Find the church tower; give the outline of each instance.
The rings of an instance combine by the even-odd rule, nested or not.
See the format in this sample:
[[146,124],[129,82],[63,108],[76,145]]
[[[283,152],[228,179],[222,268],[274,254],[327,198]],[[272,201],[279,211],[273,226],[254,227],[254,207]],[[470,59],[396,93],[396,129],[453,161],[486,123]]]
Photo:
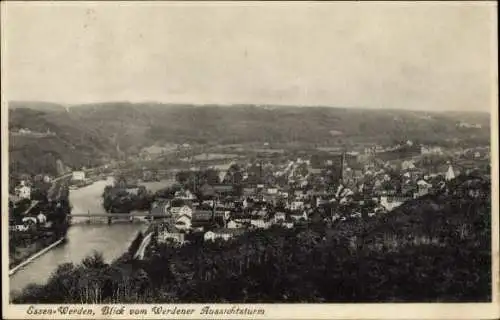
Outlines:
[[343,184],[345,184],[345,152],[344,150],[341,156],[341,160],[340,177],[340,182]]
[[446,181],[449,181],[455,178],[455,175],[452,165],[450,164],[447,172],[446,173],[445,177]]

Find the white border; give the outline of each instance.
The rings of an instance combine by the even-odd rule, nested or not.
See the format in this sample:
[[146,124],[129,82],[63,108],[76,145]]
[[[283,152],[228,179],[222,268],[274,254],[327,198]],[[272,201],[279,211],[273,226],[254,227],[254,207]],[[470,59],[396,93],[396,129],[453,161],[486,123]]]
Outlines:
[[[498,88],[497,59],[491,71],[492,98],[491,117],[492,201],[492,237],[493,261],[492,265],[493,285],[493,303],[487,303],[447,304],[443,303],[423,304],[418,303],[412,304],[403,303],[367,304],[281,304],[247,305],[247,307],[263,307],[266,312],[264,316],[249,316],[255,318],[292,319],[408,319],[492,319],[500,317],[499,293],[500,289],[499,276],[499,239],[498,235],[499,213],[499,190],[497,177],[499,172],[498,156]],[[8,301],[9,290],[8,261],[8,250],[4,250],[8,242],[8,214],[2,214],[2,303],[3,317],[7,319],[22,318],[43,319],[43,316],[35,316],[26,314],[29,305],[11,305]],[[2,190],[8,190],[8,114],[5,91],[8,72],[4,54],[2,54],[1,126],[2,148]],[[210,2],[202,5],[248,6],[279,5],[291,6],[296,5],[317,5],[317,2],[283,2],[279,3],[247,2],[242,3],[230,2]],[[52,316],[44,318],[58,319],[84,319],[99,318],[114,319],[137,318],[137,316],[99,316],[100,305],[88,305],[98,313],[93,317],[77,315],[56,317]],[[1,2],[2,38],[2,53],[4,52],[7,41],[4,30],[8,23],[6,11],[8,7],[26,4],[23,2]],[[144,1],[142,2],[122,2],[117,5],[149,6],[154,5],[200,5],[200,2],[183,2],[165,3]],[[172,315],[167,318],[183,318],[190,319],[205,318],[236,319],[249,317],[235,315],[201,316],[196,313],[191,316]],[[99,5],[114,6],[117,2],[85,2],[58,2],[59,6],[90,5]],[[453,2],[446,5],[495,5],[495,2]],[[205,306],[218,308],[223,306],[208,304],[188,305],[178,304],[178,308],[186,307],[200,309]],[[498,57],[497,28],[493,28],[492,41],[496,44],[493,57]],[[2,212],[8,212],[8,192],[2,194]],[[29,6],[38,5],[51,5],[51,2],[29,2]],[[496,9],[492,14],[492,24],[497,24]],[[143,319],[152,319],[160,317],[150,313]],[[37,305],[38,308],[49,307],[53,309],[56,305]],[[128,308],[141,307],[140,305],[123,305]],[[244,307],[245,305],[229,304],[224,307],[237,306]],[[442,2],[427,3],[427,5],[433,5],[444,4]],[[408,5],[410,2],[399,2],[400,5]],[[142,305],[149,309],[154,305]],[[70,305],[77,308],[83,305]]]

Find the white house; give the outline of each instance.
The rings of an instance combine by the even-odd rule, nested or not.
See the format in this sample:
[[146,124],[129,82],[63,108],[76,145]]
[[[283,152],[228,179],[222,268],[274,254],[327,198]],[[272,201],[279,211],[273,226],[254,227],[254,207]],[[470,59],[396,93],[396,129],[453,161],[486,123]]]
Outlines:
[[242,226],[244,225],[240,222],[238,222],[234,220],[230,220],[229,222],[228,220],[226,227],[229,229],[236,229],[244,227]]
[[422,146],[421,149],[421,154],[443,154],[441,147],[437,146],[432,146],[426,147],[428,146]]
[[186,200],[192,200],[196,199],[196,198],[192,192],[188,190],[184,190],[180,191],[177,191],[174,196],[176,198]]
[[243,230],[239,229],[235,229],[219,228],[221,229],[210,230],[212,231],[207,231],[204,235],[204,241],[214,241],[217,239],[221,239],[226,241],[242,233]]
[[432,185],[423,180],[419,180],[417,183],[418,190],[414,194],[414,198],[415,198],[426,195],[429,191],[432,186]]
[[177,217],[175,221],[175,227],[180,230],[187,230],[191,229],[192,223],[192,218],[186,215],[182,215],[178,217]]
[[380,204],[385,210],[390,211],[398,207],[402,204],[409,199],[402,197],[392,197],[382,196],[380,199]]
[[35,217],[24,217],[22,220],[23,224],[30,226],[31,225],[36,225],[38,221],[37,220]]
[[251,219],[250,224],[255,227],[259,229],[266,229],[270,227],[272,225],[268,222],[267,222],[263,219]]
[[79,181],[84,181],[86,176],[84,171],[73,171],[72,174],[72,180]]
[[304,202],[302,201],[293,201],[292,203],[291,201],[290,208],[292,210],[302,210],[304,207]]
[[47,221],[47,219],[45,215],[41,213],[40,212],[37,216],[37,219],[40,224],[45,224]]
[[410,160],[406,160],[404,161],[403,161],[401,166],[402,170],[405,170],[414,169],[415,167],[414,161]]
[[278,193],[278,189],[276,188],[268,188],[267,191],[267,193],[273,195]]
[[190,217],[190,218],[192,217],[192,213],[193,211],[191,207],[187,205],[182,205],[184,206],[176,207],[171,207],[170,210],[172,216],[180,216],[184,215]]
[[161,242],[165,242],[169,240],[173,240],[175,242],[179,244],[184,244],[185,242],[185,234],[174,228],[173,230],[168,230],[160,231],[158,234],[158,241]]
[[31,187],[28,186],[23,183],[16,189],[17,193],[17,196],[22,199],[31,199]]
[[294,223],[292,222],[286,222],[282,223],[282,226],[286,228],[290,229],[294,227]]

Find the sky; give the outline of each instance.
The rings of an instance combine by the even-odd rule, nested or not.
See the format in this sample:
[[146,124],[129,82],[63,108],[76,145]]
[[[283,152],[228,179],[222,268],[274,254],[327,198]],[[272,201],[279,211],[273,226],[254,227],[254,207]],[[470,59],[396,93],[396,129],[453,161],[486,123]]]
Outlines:
[[69,104],[116,101],[210,104],[266,104],[431,110],[488,111],[496,101],[497,76],[496,9],[494,2],[479,3],[411,2],[383,3],[317,3],[313,2],[281,3],[147,3],[117,2],[104,4],[90,3],[28,3],[7,3],[3,28],[5,96],[10,100],[38,100]]

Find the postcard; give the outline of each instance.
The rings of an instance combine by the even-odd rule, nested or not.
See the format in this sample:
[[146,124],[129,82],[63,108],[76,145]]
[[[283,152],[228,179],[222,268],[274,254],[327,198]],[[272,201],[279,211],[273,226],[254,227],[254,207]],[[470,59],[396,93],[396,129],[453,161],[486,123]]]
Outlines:
[[495,2],[287,2],[203,1],[21,2],[2,2],[2,310],[4,319],[495,319],[500,316],[499,291],[498,118],[497,12]]

